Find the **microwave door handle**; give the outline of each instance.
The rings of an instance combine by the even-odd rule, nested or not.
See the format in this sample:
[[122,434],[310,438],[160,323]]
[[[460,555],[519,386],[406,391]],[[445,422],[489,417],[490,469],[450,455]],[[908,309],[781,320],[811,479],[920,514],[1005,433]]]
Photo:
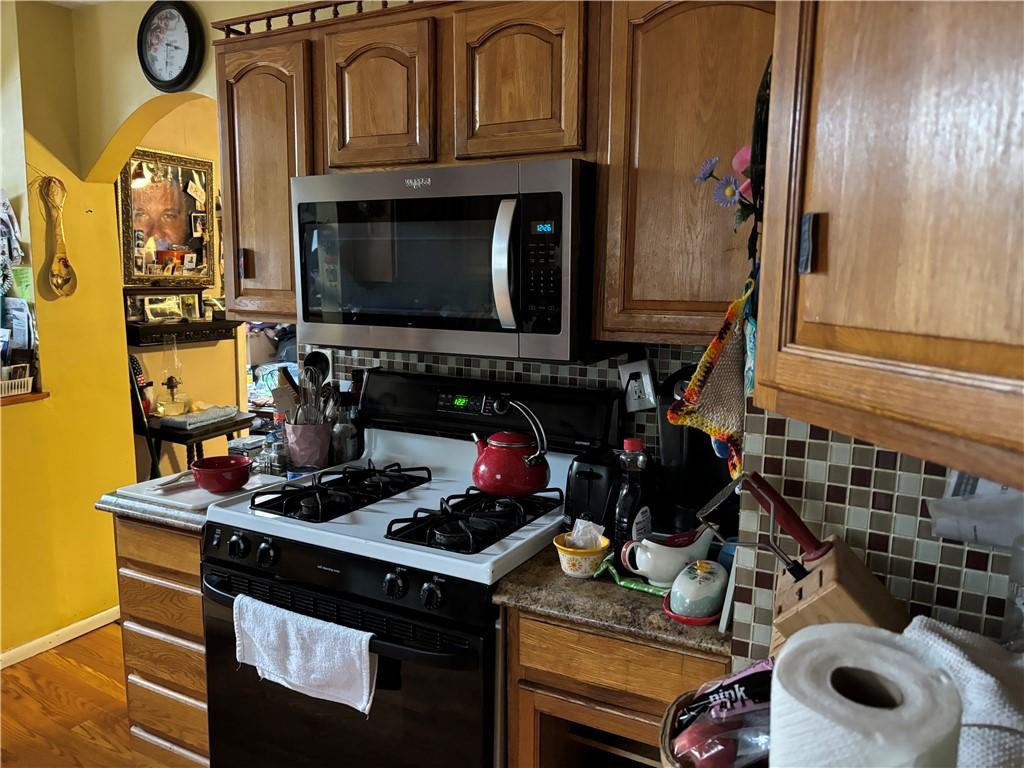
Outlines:
[[517,199],[502,199],[498,207],[492,239],[491,263],[492,277],[492,288],[496,310],[502,328],[514,330],[517,326],[510,290],[510,251],[513,222]]

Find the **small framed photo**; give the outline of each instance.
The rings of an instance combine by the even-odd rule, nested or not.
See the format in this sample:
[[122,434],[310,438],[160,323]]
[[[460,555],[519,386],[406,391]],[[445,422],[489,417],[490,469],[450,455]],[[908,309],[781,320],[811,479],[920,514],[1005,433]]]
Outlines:
[[184,316],[182,309],[182,297],[177,295],[169,296],[150,296],[144,297],[145,318],[150,322],[171,321],[181,320]]
[[206,220],[206,214],[204,213],[197,212],[191,214],[191,226],[193,238],[202,238],[205,232]]
[[193,294],[185,294],[180,296],[182,313],[184,317],[190,320],[200,320],[204,316],[200,313],[204,308],[200,306],[197,295]]

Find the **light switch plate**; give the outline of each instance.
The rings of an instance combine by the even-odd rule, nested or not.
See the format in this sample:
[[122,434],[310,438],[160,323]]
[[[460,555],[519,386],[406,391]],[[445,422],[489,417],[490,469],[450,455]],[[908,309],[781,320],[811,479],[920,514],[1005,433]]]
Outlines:
[[620,365],[618,369],[620,378],[620,383],[624,391],[625,406],[628,412],[633,412],[656,408],[656,403],[654,382],[649,360],[645,359]]

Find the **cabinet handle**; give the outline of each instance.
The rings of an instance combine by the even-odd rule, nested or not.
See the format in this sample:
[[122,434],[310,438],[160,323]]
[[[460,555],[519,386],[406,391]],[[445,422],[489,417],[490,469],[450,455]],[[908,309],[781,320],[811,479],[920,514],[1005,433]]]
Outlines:
[[826,214],[818,213],[806,213],[801,217],[797,267],[798,275],[812,274],[817,266],[816,244],[819,238],[823,236],[822,225],[826,220]]
[[255,262],[251,249],[243,248],[238,248],[239,273],[241,279],[253,279],[256,277]]

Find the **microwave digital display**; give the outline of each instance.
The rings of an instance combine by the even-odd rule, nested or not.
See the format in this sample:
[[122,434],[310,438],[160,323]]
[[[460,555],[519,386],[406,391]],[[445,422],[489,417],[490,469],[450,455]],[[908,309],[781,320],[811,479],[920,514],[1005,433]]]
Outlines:
[[535,221],[530,223],[531,234],[538,235],[553,235],[555,232],[555,225],[554,221]]

